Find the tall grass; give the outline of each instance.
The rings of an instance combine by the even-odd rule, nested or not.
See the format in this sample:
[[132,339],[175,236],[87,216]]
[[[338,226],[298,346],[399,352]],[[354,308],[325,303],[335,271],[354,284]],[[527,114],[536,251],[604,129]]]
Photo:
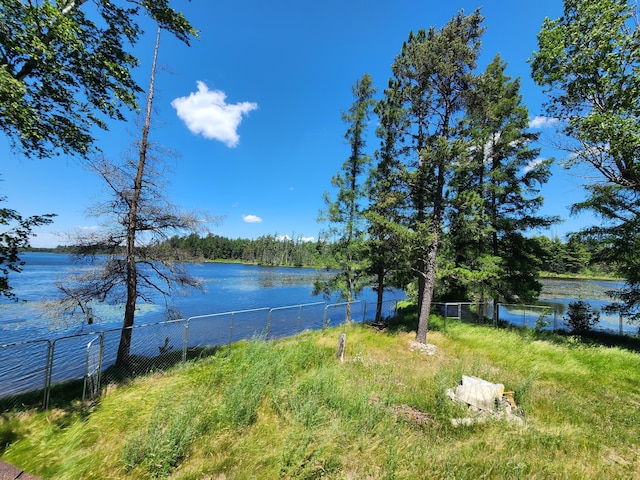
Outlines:
[[[339,331],[311,332],[276,342],[250,341],[232,345],[230,355],[221,354],[110,388],[92,408],[74,403],[63,409],[6,416],[0,424],[0,452],[4,459],[46,479],[170,478],[183,480],[272,478],[399,479],[432,478],[630,478],[640,475],[640,426],[638,420],[640,355],[637,351],[518,330],[503,330],[454,323],[439,331],[430,331],[428,340],[438,347],[434,357],[410,350],[413,333],[399,327],[382,333],[358,324],[347,328],[347,350],[344,363],[334,359]],[[469,415],[467,408],[451,401],[445,392],[456,385],[463,374],[479,376],[513,391],[526,416],[522,425],[497,420],[454,428],[450,419]],[[431,325],[442,328],[436,319]]]

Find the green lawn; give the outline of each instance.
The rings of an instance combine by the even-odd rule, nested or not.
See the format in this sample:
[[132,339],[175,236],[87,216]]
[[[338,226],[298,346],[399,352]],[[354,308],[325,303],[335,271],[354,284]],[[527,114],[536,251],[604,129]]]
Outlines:
[[[604,346],[572,337],[453,323],[443,332],[435,319],[427,340],[438,348],[432,357],[410,349],[414,334],[400,328],[381,332],[360,324],[324,332],[317,331],[275,342],[241,342],[210,357],[123,384],[108,386],[98,404],[88,407],[78,403],[44,412],[33,411],[4,415],[0,424],[0,452],[3,459],[45,479],[228,479],[329,478],[342,479],[617,478],[640,478],[640,353],[634,348]],[[451,419],[469,415],[465,407],[450,400],[445,391],[455,386],[464,373],[505,385],[525,413],[522,425],[500,420],[454,428]],[[347,350],[343,364],[334,358],[339,333],[347,333]]]

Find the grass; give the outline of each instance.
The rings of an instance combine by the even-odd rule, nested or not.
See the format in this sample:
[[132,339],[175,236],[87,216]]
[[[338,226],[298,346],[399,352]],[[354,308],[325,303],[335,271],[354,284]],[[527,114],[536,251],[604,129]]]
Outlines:
[[[636,478],[640,476],[640,425],[638,421],[640,354],[633,341],[618,346],[600,345],[597,339],[452,323],[443,332],[440,320],[433,319],[427,341],[438,346],[434,357],[411,350],[412,327],[400,322],[381,332],[362,325],[303,334],[274,342],[241,342],[212,356],[107,388],[98,403],[89,406],[74,402],[43,412],[35,410],[5,414],[0,422],[0,453],[3,459],[45,479],[226,479],[333,478],[337,479],[494,478]],[[496,420],[470,426],[452,427],[451,419],[469,415],[465,408],[449,400],[445,391],[455,386],[464,373],[506,385],[526,415],[523,425]],[[338,335],[346,330],[347,348],[343,364],[334,358]]]

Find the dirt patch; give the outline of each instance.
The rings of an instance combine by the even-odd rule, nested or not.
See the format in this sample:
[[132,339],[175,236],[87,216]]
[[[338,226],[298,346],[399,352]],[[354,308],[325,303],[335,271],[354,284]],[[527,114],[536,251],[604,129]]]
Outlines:
[[396,417],[400,417],[409,423],[414,424],[420,426],[425,426],[434,424],[438,423],[434,419],[429,413],[423,412],[410,406],[405,404],[401,404],[392,407],[392,411]]

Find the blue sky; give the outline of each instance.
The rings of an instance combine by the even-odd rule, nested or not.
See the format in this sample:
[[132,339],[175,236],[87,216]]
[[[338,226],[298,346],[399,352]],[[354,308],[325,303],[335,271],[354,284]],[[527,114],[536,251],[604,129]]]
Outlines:
[[[203,210],[224,219],[210,231],[231,238],[255,238],[266,233],[316,239],[322,226],[315,221],[323,205],[322,196],[349,153],[341,114],[353,101],[351,86],[365,73],[371,74],[375,85],[382,91],[390,76],[390,67],[410,31],[442,26],[461,9],[468,13],[481,7],[486,26],[479,69],[483,69],[498,52],[507,63],[507,75],[521,78],[523,95],[532,119],[541,115],[545,94],[531,81],[528,59],[537,47],[536,38],[545,17],[558,18],[562,13],[562,0],[523,2],[507,0],[462,1],[394,0],[326,0],[322,2],[302,0],[241,0],[227,1],[196,0],[173,2],[201,33],[189,48],[165,33],[160,46],[154,128],[151,139],[180,155],[170,161],[169,198],[183,209]],[[8,199],[3,205],[26,215],[57,213],[54,224],[39,229],[32,246],[53,246],[66,242],[65,233],[95,227],[97,220],[85,217],[85,211],[102,193],[102,184],[76,158],[63,156],[42,160],[30,160],[10,151],[5,137],[0,135],[0,193]],[[553,179],[542,189],[546,199],[543,214],[562,216],[567,221],[541,233],[562,236],[591,222],[590,217],[569,217],[568,206],[584,197],[582,176],[555,165]],[[98,146],[109,156],[116,157],[128,149],[136,131],[136,115],[130,112],[127,123],[110,122],[110,131],[98,133]],[[146,33],[134,50],[142,63],[134,74],[143,88],[147,88],[155,33],[153,24],[145,24]],[[563,154],[551,149],[553,130],[543,126],[542,157],[563,158]],[[373,136],[368,139],[368,149],[373,152],[378,140]]]

